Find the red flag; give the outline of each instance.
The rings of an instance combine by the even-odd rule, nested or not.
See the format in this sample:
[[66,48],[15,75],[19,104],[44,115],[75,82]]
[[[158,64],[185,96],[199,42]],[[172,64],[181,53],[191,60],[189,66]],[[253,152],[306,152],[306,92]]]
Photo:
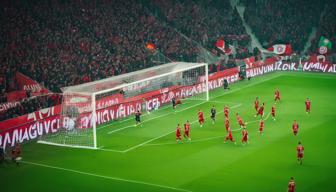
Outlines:
[[216,46],[217,48],[221,50],[225,53],[225,41],[223,39],[219,39],[218,41],[217,39]]
[[246,65],[246,68],[250,68],[253,67],[253,64],[255,60],[254,56],[250,56],[252,57],[245,58],[244,61]]
[[292,53],[292,48],[290,44],[277,44],[273,45],[274,46],[268,48],[267,50],[279,55],[291,55]]
[[150,50],[154,50],[155,49],[155,45],[153,43],[149,42],[148,44],[147,42],[146,48]]

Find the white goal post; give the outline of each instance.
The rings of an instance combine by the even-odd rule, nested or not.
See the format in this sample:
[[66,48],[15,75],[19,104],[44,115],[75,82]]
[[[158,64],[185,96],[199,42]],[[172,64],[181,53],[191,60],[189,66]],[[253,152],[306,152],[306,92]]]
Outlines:
[[180,99],[209,100],[208,73],[208,63],[196,63],[174,62],[129,73],[79,85],[66,87],[62,88],[63,94],[60,123],[62,127],[55,133],[40,137],[38,142],[41,143],[62,146],[93,149],[98,149],[97,138],[97,126],[107,123],[117,119],[127,117],[134,114],[138,110],[149,111],[170,103],[172,98]]

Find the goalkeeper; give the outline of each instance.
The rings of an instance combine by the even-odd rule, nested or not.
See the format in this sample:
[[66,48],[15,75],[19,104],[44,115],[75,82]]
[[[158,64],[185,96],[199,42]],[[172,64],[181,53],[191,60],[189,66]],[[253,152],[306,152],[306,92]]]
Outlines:
[[136,122],[135,126],[139,125],[140,123],[141,125],[141,118],[140,120],[141,114],[142,113],[138,110],[135,114],[135,118]]
[[172,101],[173,109],[175,109],[177,105],[182,104],[182,103],[181,99],[177,98],[177,99],[174,98],[176,97],[172,98]]

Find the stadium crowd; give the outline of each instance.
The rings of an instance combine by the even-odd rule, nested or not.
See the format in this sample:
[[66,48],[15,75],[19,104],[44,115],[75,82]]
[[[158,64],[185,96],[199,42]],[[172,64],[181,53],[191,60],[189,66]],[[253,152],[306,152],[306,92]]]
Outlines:
[[8,119],[13,118],[40,110],[48,107],[53,106],[60,104],[61,104],[61,100],[62,98],[60,94],[49,94],[51,95],[37,96],[23,99],[14,107],[8,109],[4,112],[0,112],[0,121],[2,121]]
[[[312,45],[310,50],[312,53],[316,53],[318,48],[319,39],[322,35],[323,36],[333,42],[332,50],[332,54],[336,52],[336,47],[334,43],[336,42],[336,22],[335,17],[336,19],[336,15],[335,8],[336,10],[336,5],[335,3],[331,3],[326,6],[325,10],[321,18],[318,26],[316,35],[314,39],[312,40],[311,45]],[[336,61],[335,57],[332,61]]]
[[[170,61],[178,61],[195,62],[199,61],[203,47],[215,54],[221,53],[215,46],[217,39],[225,39],[226,45],[233,45],[235,57],[231,55],[225,63],[210,65],[210,71],[222,70],[230,66],[235,66],[235,58],[241,59],[255,55],[251,49],[251,38],[246,32],[236,8],[232,8],[229,0],[213,0],[209,1],[181,0],[168,1],[160,0],[143,0],[136,2],[128,0],[59,1],[53,0],[19,1],[4,0],[0,2],[0,15],[2,19],[2,26],[0,30],[0,88],[0,102],[6,102],[6,92],[15,91],[14,74],[18,71],[28,76],[53,92],[59,93],[61,87],[75,85],[125,73],[149,67]],[[265,47],[282,42],[291,43],[294,51],[302,50],[313,25],[317,25],[324,3],[315,3],[311,0],[306,1],[302,0],[294,1],[240,0],[246,7],[244,18]],[[52,100],[47,96],[24,99],[18,107],[13,108],[0,117],[0,120],[31,112],[38,109],[59,103],[60,99]],[[318,34],[323,34],[335,41],[334,15],[332,7],[327,10],[318,30]],[[50,100],[54,102],[45,102]]]
[[249,36],[246,32],[241,20],[236,9],[232,8],[229,0],[196,1],[190,0],[185,1],[181,0],[172,1],[158,0],[153,0],[154,8],[159,11],[159,13],[165,22],[198,43],[210,50],[215,51],[215,44],[218,39],[225,39],[226,43],[229,44],[234,45],[236,52],[236,58],[245,58],[252,54],[247,49],[251,41]]
[[285,43],[291,43],[294,52],[298,53],[303,50],[313,26],[317,26],[319,21],[321,12],[323,11],[324,3],[318,2],[311,0],[299,0],[295,1],[289,0],[276,1],[266,0],[241,0],[240,2],[244,4],[246,8],[244,14],[245,19],[259,40],[261,44],[267,48],[274,44]]
[[78,84],[149,67],[155,64],[151,61],[154,51],[146,48],[147,43],[154,43],[154,49],[159,51],[172,60],[195,61],[197,49],[173,30],[157,22],[155,17],[147,13],[140,4],[127,1],[116,0],[99,2],[95,1],[82,2],[78,1],[66,1],[12,2],[6,1],[2,3],[2,18],[7,18],[1,29],[1,40],[4,46],[1,52],[1,64],[20,71],[41,83],[53,91],[58,92],[60,87]]

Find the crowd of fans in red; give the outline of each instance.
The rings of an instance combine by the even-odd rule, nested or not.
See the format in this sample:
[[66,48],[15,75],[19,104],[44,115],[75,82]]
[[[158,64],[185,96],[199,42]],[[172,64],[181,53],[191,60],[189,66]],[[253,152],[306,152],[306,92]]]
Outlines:
[[[0,29],[0,91],[2,96],[8,91],[15,90],[14,76],[15,72],[19,71],[35,80],[53,92],[60,92],[61,87],[84,83],[149,67],[160,64],[157,60],[157,54],[170,61],[177,61],[196,62],[200,60],[201,51],[199,47],[203,47],[213,53],[219,52],[214,45],[218,39],[224,39],[227,44],[234,45],[236,58],[245,58],[251,56],[250,38],[247,34],[236,9],[231,7],[230,0],[212,0],[208,1],[184,0],[167,1],[163,0],[149,0],[131,1],[127,0],[77,1],[42,0],[30,1],[14,1],[6,0],[0,2],[0,15],[2,19],[2,25]],[[324,3],[308,2],[304,0],[293,1],[289,0],[279,1],[260,1],[240,0],[246,7],[244,17],[258,38],[266,47],[275,43],[282,42],[291,43],[294,51],[301,51],[313,26],[318,25],[320,15],[324,7]],[[10,109],[4,114],[0,115],[0,120],[7,119],[60,103],[61,98],[57,96],[44,96],[25,99],[18,107]],[[321,23],[318,32],[334,39],[335,30],[333,18],[336,14],[332,11],[328,11]],[[1,101],[5,102],[5,97],[1,97]],[[148,50],[147,44],[153,46]]]
[[[318,45],[319,39],[322,35],[323,36],[330,40],[332,42],[336,42],[336,11],[335,13],[336,8],[336,4],[335,3],[330,3],[327,7],[326,5],[325,10],[319,22],[319,25],[317,29],[316,38],[313,39],[311,43],[311,45],[312,45],[310,50],[312,53],[316,53],[317,48],[318,50]],[[336,52],[336,48],[335,44],[333,44],[331,53],[335,53]],[[336,62],[336,59],[334,59],[335,60]]]
[[241,19],[236,9],[233,9],[229,0],[196,1],[190,0],[184,0],[168,1],[162,0],[153,0],[152,2],[153,6],[159,13],[165,22],[209,50],[216,52],[214,45],[218,39],[224,39],[227,44],[235,45],[236,58],[245,58],[251,55],[247,48],[251,41],[249,36],[246,32]]
[[291,44],[294,52],[299,53],[303,50],[304,46],[308,39],[310,33],[311,33],[313,26],[318,26],[321,13],[323,10],[325,5],[325,1],[303,0],[283,0],[279,1],[263,0],[241,0],[240,2],[245,5],[244,19],[248,23],[252,30],[264,47],[270,47],[274,44],[285,43]]

